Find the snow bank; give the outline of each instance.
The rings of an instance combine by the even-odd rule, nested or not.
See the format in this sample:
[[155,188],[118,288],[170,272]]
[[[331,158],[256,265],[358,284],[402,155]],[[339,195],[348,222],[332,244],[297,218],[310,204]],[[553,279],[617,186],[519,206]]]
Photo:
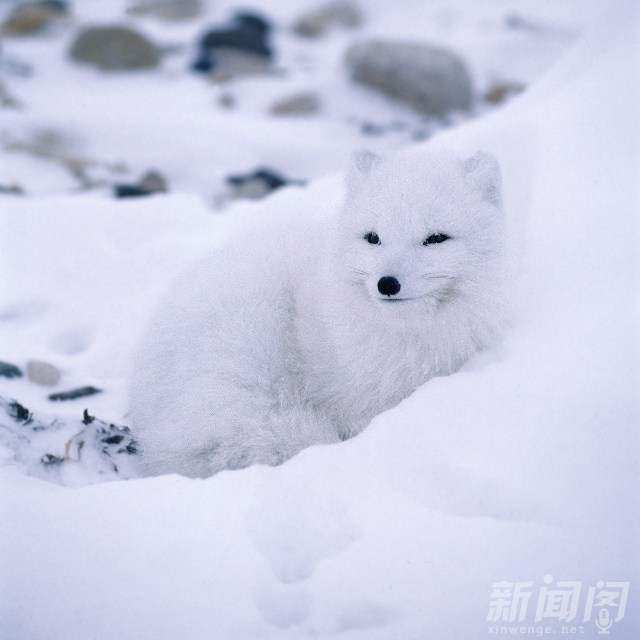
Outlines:
[[[280,638],[323,637],[339,633],[345,638],[485,638],[490,584],[500,580],[541,582],[544,574],[589,585],[600,579],[633,581],[627,615],[610,631],[613,638],[638,638],[640,607],[632,587],[638,577],[637,438],[638,411],[637,272],[635,267],[638,147],[634,134],[638,102],[631,84],[637,7],[630,3],[616,3],[578,48],[535,89],[500,112],[441,136],[432,143],[471,149],[486,147],[503,162],[514,255],[515,324],[502,348],[477,359],[456,375],[431,381],[395,409],[379,416],[361,436],[340,445],[308,449],[281,467],[225,472],[203,482],[171,477],[104,484],[71,490],[23,476],[15,465],[2,466],[0,618],[11,638]],[[47,270],[53,256],[42,254],[38,233],[62,238],[57,258],[69,266],[67,300],[79,319],[98,313],[106,333],[128,341],[116,312],[135,306],[137,297],[179,266],[165,249],[177,241],[200,247],[203,234],[220,238],[230,229],[220,219],[201,216],[194,202],[159,198],[139,204],[140,228],[123,225],[108,203],[91,200],[92,224],[84,226],[80,207],[62,231],[49,203],[30,212],[18,204],[2,232],[16,248],[2,257],[18,283],[29,277],[14,265],[35,265],[27,297],[15,295],[14,314],[58,313],[37,296],[64,272]],[[303,190],[289,190],[240,215],[235,225],[286,207],[303,212],[322,201],[329,210],[339,191],[330,179]],[[92,310],[77,303],[88,282],[76,282],[79,272],[103,259],[113,266],[125,255],[128,267],[118,274],[103,273],[114,297]],[[97,341],[77,356],[103,367],[107,339]],[[145,215],[165,230],[145,247]],[[194,215],[191,233],[176,237],[176,216]],[[582,608],[576,622],[588,638],[596,631],[592,621],[582,623]],[[76,207],[79,200],[60,199],[59,207]],[[27,322],[21,340],[31,339]],[[144,267],[157,259],[158,271]],[[74,244],[62,244],[71,232]]]

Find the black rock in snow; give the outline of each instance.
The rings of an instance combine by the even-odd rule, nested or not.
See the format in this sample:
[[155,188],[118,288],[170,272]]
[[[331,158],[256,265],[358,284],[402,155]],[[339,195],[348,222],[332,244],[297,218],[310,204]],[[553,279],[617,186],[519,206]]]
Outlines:
[[9,379],[22,377],[23,373],[21,369],[15,365],[6,362],[0,361],[0,377],[10,378]]
[[253,12],[237,12],[228,24],[207,30],[200,38],[198,42],[198,54],[190,66],[193,71],[207,74],[217,70],[219,62],[215,52],[232,51],[256,57],[268,62],[273,58],[273,51],[268,41],[272,25],[262,16]]
[[52,401],[68,401],[97,394],[102,392],[102,389],[91,386],[85,386],[62,392],[57,392],[49,395],[48,399]]

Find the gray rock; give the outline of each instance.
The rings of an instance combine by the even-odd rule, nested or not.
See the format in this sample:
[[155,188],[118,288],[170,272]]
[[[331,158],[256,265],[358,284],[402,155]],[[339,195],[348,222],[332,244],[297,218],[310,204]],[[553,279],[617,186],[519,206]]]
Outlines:
[[190,20],[198,17],[202,14],[204,7],[204,2],[201,0],[140,0],[127,8],[127,14],[134,16],[147,17],[151,17],[166,21],[177,21]]
[[324,35],[334,27],[353,28],[359,27],[363,21],[363,16],[358,5],[350,0],[334,0],[302,14],[293,24],[293,31],[301,36],[313,38]]
[[285,97],[273,103],[269,110],[272,115],[279,116],[306,116],[314,114],[319,111],[321,104],[319,96],[314,92],[300,92]]
[[371,39],[352,45],[347,51],[346,62],[353,80],[407,104],[420,113],[433,116],[442,116],[452,111],[469,109],[472,102],[472,85],[470,76],[464,63],[458,55],[446,49],[426,44],[400,41]]
[[250,53],[229,48],[221,48],[216,50],[215,55],[215,67],[209,77],[216,82],[221,82],[241,77],[257,76],[267,74],[271,68],[271,64],[269,59],[263,56]]
[[74,41],[70,49],[70,55],[76,62],[88,64],[105,71],[124,71],[138,69],[150,69],[158,66],[161,59],[161,51],[152,41],[131,28],[115,25],[92,26],[82,29]]
[[26,366],[27,378],[33,383],[44,386],[55,386],[60,381],[61,375],[60,371],[55,366],[43,361],[35,360],[28,361]]
[[17,4],[10,12],[2,24],[1,32],[5,35],[18,37],[36,35],[48,30],[53,24],[68,16],[68,8],[66,3],[49,0],[34,0],[34,1]]
[[150,193],[159,193],[168,191],[168,184],[166,178],[158,171],[153,169],[146,172],[140,179],[139,186]]

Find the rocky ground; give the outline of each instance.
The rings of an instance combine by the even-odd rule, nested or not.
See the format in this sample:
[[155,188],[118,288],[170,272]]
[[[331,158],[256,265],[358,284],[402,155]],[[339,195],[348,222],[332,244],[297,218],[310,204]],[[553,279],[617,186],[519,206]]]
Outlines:
[[[525,89],[574,40],[589,12],[578,18],[569,6],[540,10],[535,3],[497,2],[470,9],[466,3],[360,3],[353,0],[263,3],[251,10],[239,8],[229,1],[184,0],[94,1],[5,1],[0,6],[2,13],[0,152],[3,158],[0,192],[12,196],[98,190],[106,196],[127,197],[168,190],[199,193],[210,205],[220,207],[236,197],[258,197],[286,184],[315,178],[340,168],[351,149],[364,146],[387,151],[430,136],[436,131],[500,105]],[[232,178],[253,175],[250,186]],[[139,184],[152,170],[153,184]]]

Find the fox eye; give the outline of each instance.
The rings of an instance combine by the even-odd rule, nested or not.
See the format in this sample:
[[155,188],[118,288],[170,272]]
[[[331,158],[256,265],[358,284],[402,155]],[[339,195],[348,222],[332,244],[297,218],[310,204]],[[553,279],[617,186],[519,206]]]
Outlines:
[[422,244],[425,246],[432,244],[442,243],[451,237],[443,233],[435,233],[437,234],[432,234],[425,239]]
[[380,239],[378,235],[374,232],[367,232],[363,237],[369,244],[378,245],[380,244]]

